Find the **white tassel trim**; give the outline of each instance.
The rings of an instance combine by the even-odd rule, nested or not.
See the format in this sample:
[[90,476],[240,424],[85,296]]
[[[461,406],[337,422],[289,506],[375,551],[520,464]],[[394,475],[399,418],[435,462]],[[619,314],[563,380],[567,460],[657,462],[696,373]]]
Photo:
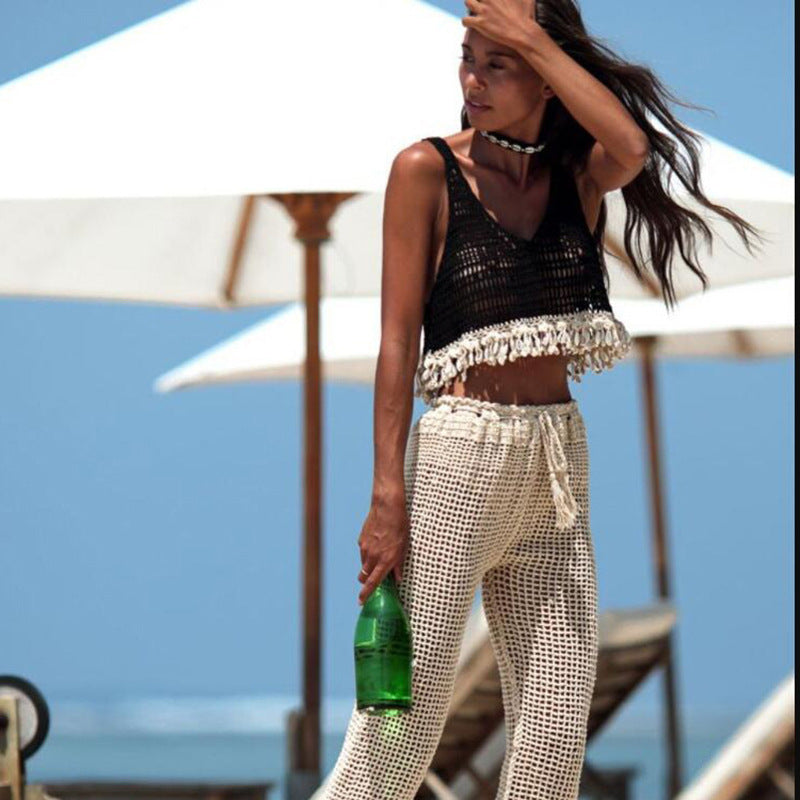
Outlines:
[[627,354],[631,346],[631,338],[623,323],[607,311],[586,311],[568,315],[546,315],[516,319],[469,331],[453,342],[438,350],[427,353],[421,358],[416,372],[414,394],[430,404],[440,388],[450,383],[457,377],[464,380],[470,367],[476,364],[502,365],[507,361],[513,362],[520,357],[558,354],[571,356],[567,366],[567,375],[578,383],[587,369],[597,373],[610,367]]
[[[560,529],[572,528],[575,524],[579,507],[571,493],[566,492],[557,479],[552,478],[554,502],[556,511],[556,527]],[[563,480],[568,481],[568,476],[565,476]]]

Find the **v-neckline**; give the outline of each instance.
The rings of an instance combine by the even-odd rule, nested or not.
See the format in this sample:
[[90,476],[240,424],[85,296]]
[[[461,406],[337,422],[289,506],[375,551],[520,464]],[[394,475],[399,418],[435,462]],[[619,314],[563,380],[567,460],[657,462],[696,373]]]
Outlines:
[[449,152],[455,169],[463,187],[480,210],[484,218],[502,234],[526,246],[530,247],[537,243],[541,231],[549,219],[554,198],[554,184],[555,174],[558,167],[555,163],[551,163],[546,207],[544,214],[536,230],[531,238],[526,238],[506,229],[491,215],[472,188],[463,171],[450,145],[442,137],[442,141]]

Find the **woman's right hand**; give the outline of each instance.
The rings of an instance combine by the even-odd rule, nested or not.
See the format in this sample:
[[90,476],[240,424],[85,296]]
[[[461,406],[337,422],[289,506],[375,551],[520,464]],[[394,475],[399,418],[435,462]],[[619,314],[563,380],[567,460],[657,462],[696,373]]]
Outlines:
[[357,579],[364,584],[357,600],[361,606],[389,572],[394,570],[396,582],[401,581],[403,564],[407,552],[409,533],[409,522],[404,495],[390,501],[373,500],[358,540],[362,563],[362,570]]

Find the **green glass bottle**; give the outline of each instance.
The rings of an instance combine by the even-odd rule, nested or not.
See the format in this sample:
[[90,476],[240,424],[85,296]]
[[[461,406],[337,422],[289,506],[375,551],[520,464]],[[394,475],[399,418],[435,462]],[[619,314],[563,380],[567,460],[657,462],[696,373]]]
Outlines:
[[396,716],[412,708],[411,686],[413,649],[409,620],[400,600],[394,575],[390,571],[364,602],[357,621],[354,642],[357,709],[365,713],[378,716]]

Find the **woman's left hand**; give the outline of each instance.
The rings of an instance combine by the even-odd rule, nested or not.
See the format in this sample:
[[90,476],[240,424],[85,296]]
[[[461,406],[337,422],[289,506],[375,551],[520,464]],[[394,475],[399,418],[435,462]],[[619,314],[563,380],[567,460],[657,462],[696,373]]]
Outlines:
[[467,15],[461,21],[465,27],[474,29],[484,36],[514,49],[521,39],[525,40],[527,35],[525,32],[538,25],[535,20],[536,4],[535,0],[465,0],[465,5],[474,15]]

